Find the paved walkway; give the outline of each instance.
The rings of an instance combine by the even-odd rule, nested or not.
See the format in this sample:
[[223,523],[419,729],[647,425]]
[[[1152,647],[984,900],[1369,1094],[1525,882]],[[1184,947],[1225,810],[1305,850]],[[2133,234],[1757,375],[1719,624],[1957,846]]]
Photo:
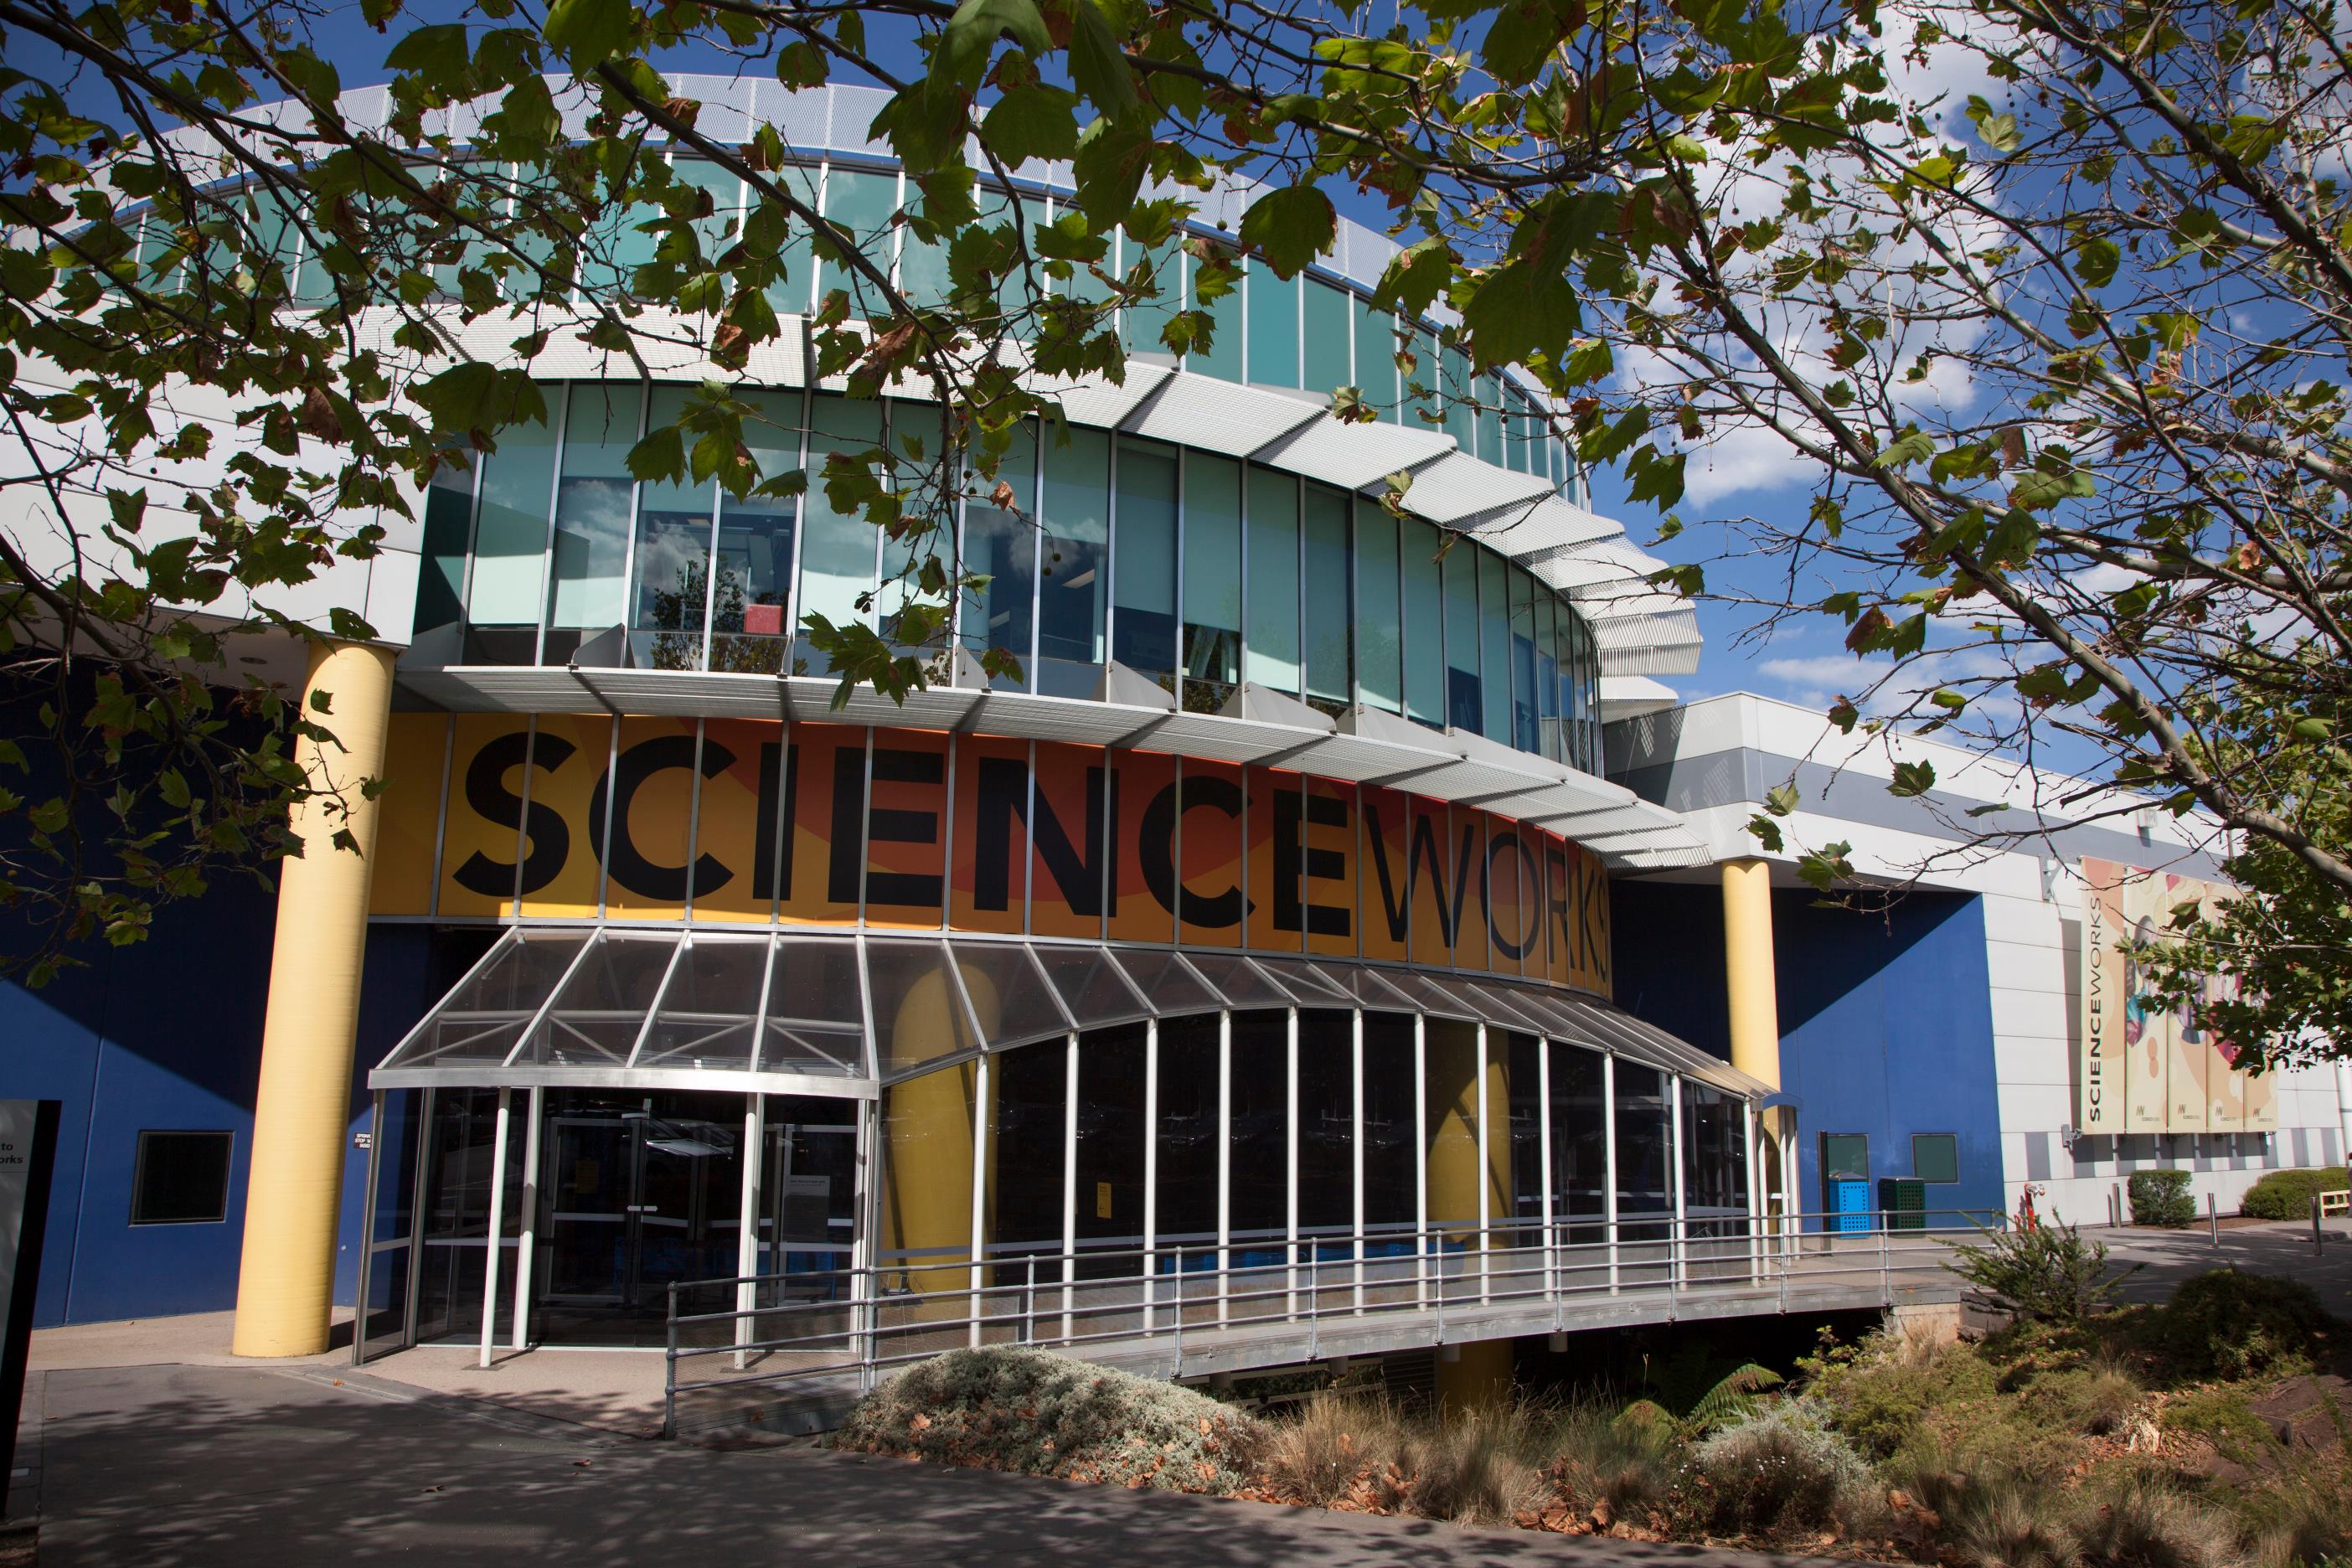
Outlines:
[[43,1568],[364,1564],[397,1559],[457,1565],[552,1562],[674,1567],[683,1562],[840,1561],[926,1568],[946,1562],[1145,1565],[1246,1562],[1262,1568],[1444,1568],[1455,1564],[1677,1564],[1691,1568],[1759,1568],[1798,1560],[1627,1542],[1601,1542],[1074,1485],[793,1447],[719,1451],[642,1442],[327,1367],[152,1366],[46,1370],[28,1380],[24,1467],[11,1510],[38,1501]]
[[2323,1244],[2315,1249],[2308,1220],[2221,1227],[2218,1246],[2203,1222],[2179,1232],[2123,1226],[2084,1229],[2084,1237],[2106,1243],[2111,1260],[2142,1266],[2124,1283],[2123,1300],[2150,1301],[2165,1300],[2184,1279],[2223,1266],[2299,1279],[2314,1288],[2329,1311],[2352,1318],[2352,1219],[2337,1215],[2323,1221]]

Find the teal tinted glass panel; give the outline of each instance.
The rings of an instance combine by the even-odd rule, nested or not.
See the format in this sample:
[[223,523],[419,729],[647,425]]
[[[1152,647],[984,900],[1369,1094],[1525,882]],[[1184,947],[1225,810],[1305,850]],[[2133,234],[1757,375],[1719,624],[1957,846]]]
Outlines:
[[1299,522],[1298,479],[1294,475],[1252,467],[1248,471],[1247,555],[1244,591],[1246,612],[1244,679],[1292,694],[1300,691]]
[[1482,550],[1475,552],[1480,582],[1480,628],[1483,710],[1481,731],[1489,738],[1508,743],[1511,737],[1510,630],[1507,566],[1500,556]]
[[1350,628],[1354,617],[1349,589],[1352,582],[1349,497],[1338,491],[1312,484],[1306,487],[1303,522],[1304,579],[1307,591],[1302,595],[1306,692],[1310,700],[1335,709],[1350,701],[1352,686]]
[[1536,584],[1529,574],[1515,565],[1508,572],[1510,586],[1511,744],[1528,752],[1539,752],[1542,745],[1537,672],[1536,621],[1538,611]]
[[1395,320],[1391,314],[1373,310],[1360,300],[1354,304],[1354,382],[1363,397],[1381,410],[1382,417],[1394,422],[1402,418],[1397,389]]
[[1956,1133],[1915,1133],[1913,1137],[1913,1175],[1923,1183],[1955,1183],[1960,1179]]
[[1472,405],[1475,392],[1470,374],[1467,357],[1457,349],[1445,348],[1433,372],[1442,376],[1440,386],[1444,428],[1465,452],[1475,452],[1476,437],[1475,411]]
[[[837,512],[824,496],[824,469],[829,452],[854,453],[877,446],[881,438],[881,408],[877,403],[822,396],[813,403],[807,459],[806,520],[802,544],[800,610],[802,617],[821,614],[837,625],[870,618],[856,601],[876,588],[878,531],[860,515]],[[825,673],[813,656],[810,673]]]
[[458,468],[446,465],[436,471],[426,488],[418,592],[413,625],[416,633],[454,623],[460,618],[467,548],[472,522],[476,471],[474,467]]
[[1140,302],[1127,307],[1121,314],[1122,340],[1128,353],[1165,356],[1170,353],[1162,338],[1168,323],[1182,307],[1183,258],[1179,240],[1172,238],[1149,251],[1128,239],[1122,253],[1123,276],[1130,286],[1143,286],[1151,290]]
[[1400,395],[1405,402],[1404,422],[1422,428],[1443,428],[1444,414],[1437,392],[1442,380],[1434,336],[1426,330],[1417,329],[1411,333],[1404,351],[1413,363],[1409,369],[1400,364]]
[[1300,386],[1299,332],[1300,277],[1282,279],[1261,261],[1252,259],[1246,287],[1248,300],[1248,380],[1264,384],[1288,387]]
[[1506,461],[1500,408],[1501,390],[1497,377],[1480,377],[1475,384],[1480,405],[1477,413],[1477,456],[1483,460],[1502,466]]
[[[898,207],[898,175],[846,169],[835,166],[826,171],[824,216],[833,224],[845,230],[871,266],[887,275],[894,260],[896,234],[890,221]],[[887,303],[869,279],[855,270],[845,259],[826,258],[820,261],[817,297],[820,301],[837,289],[848,292],[853,318],[883,311]]]
[[1548,590],[1538,589],[1534,607],[1535,672],[1540,753],[1552,761],[1562,761],[1558,683],[1558,663],[1555,651],[1557,605]]
[[[719,488],[716,481],[665,481],[645,483],[640,489],[629,625],[635,662],[643,667],[673,669],[700,668],[708,602],[709,554]],[[654,387],[647,416],[649,428],[675,424],[682,414],[688,393],[679,386]]]
[[1405,616],[1406,716],[1439,727],[1445,723],[1448,679],[1444,655],[1443,569],[1435,556],[1441,541],[1436,527],[1414,518],[1401,520],[1401,542]]
[[[790,604],[798,502],[795,498],[754,494],[740,498],[721,491],[713,575],[710,668],[748,673],[777,673],[783,668],[795,622]],[[765,479],[793,473],[801,460],[803,397],[796,393],[738,394],[754,411],[743,422],[743,441]]]
[[1354,501],[1356,559],[1356,644],[1360,674],[1360,696],[1363,702],[1395,713],[1402,710],[1402,628],[1397,521],[1376,502],[1360,497]]
[[[623,624],[635,487],[625,458],[639,436],[645,396],[638,384],[578,383],[573,385],[569,401],[553,530],[553,584],[549,627],[569,633],[601,630]],[[569,657],[577,637],[549,637],[542,658],[551,660]]]
[[742,237],[744,206],[742,184],[731,172],[724,171],[705,159],[680,158],[674,163],[672,173],[676,181],[709,194],[712,206],[711,215],[695,219],[691,226],[703,261],[716,262]]
[[1356,384],[1351,366],[1353,301],[1349,295],[1330,284],[1310,279],[1304,283],[1303,385],[1309,391],[1327,395],[1339,386]]
[[[1001,462],[995,479],[1010,489],[1009,509],[978,494],[966,501],[963,525],[966,570],[990,578],[983,586],[965,591],[960,636],[966,647],[976,651],[997,647],[1013,655],[1024,668],[1019,682],[1000,678],[1007,686],[1025,686],[1033,653],[1036,574],[1035,483],[1036,439],[1034,426],[1024,422]],[[982,482],[976,488],[984,492],[994,490],[994,483]]]
[[1067,442],[1043,441],[1042,533],[1038,622],[1039,658],[1098,666],[1104,659],[1104,610],[1110,584],[1107,582],[1109,498],[1110,436],[1103,430],[1066,426]]
[[[1233,381],[1243,380],[1243,289],[1237,285],[1231,291],[1200,308],[1207,311],[1213,330],[1207,349],[1197,348],[1187,358],[1187,368],[1194,372]],[[1188,277],[1198,270],[1197,262],[1188,258]]]
[[555,472],[555,458],[566,391],[557,386],[547,390],[551,424],[513,426],[499,434],[496,452],[479,459],[484,465],[467,619],[474,626],[537,626],[543,604],[548,525]]
[[1480,680],[1478,610],[1477,551],[1467,543],[1457,542],[1442,562],[1445,603],[1446,724],[1475,733],[1482,732],[1485,718]]
[[1183,456],[1183,547],[1182,584],[1183,650],[1186,707],[1214,707],[1240,676],[1242,594],[1241,465],[1230,459],[1188,450]]
[[1174,448],[1140,441],[1122,439],[1118,449],[1114,564],[1113,658],[1132,668],[1162,679],[1172,689],[1177,660],[1176,591],[1178,579],[1178,458]]

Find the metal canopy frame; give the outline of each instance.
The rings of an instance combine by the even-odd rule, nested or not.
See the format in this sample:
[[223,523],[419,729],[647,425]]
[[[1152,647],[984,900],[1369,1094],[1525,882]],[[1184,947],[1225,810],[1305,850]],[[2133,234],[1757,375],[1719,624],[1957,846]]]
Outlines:
[[567,1086],[876,1097],[883,1085],[976,1057],[1109,1026],[1210,1012],[1263,1008],[1348,1009],[1449,1017],[1578,1044],[1755,1099],[1769,1086],[1602,1000],[1527,981],[1330,958],[976,935],[707,931],[681,927],[513,924],[369,1075],[371,1089]]

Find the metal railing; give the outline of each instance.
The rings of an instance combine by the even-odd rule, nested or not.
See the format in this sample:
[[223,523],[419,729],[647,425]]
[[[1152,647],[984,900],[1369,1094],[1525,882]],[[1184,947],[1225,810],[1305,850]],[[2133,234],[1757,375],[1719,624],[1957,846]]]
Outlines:
[[1430,1226],[1355,1236],[1234,1239],[1139,1247],[896,1258],[883,1264],[677,1282],[668,1287],[665,1435],[679,1430],[681,1401],[719,1409],[691,1426],[740,1423],[770,1406],[803,1399],[854,1399],[898,1369],[957,1348],[1017,1344],[1150,1368],[1166,1376],[1318,1361],[1329,1356],[1644,1321],[1958,1299],[1960,1284],[1945,1266],[1951,1248],[2000,1216],[1937,1211],[1892,1215],[1664,1216]]

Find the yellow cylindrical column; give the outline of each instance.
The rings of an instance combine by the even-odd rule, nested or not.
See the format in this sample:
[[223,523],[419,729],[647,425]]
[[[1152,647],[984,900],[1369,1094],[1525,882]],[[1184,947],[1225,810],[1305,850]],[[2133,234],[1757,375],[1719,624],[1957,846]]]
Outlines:
[[1732,1067],[1777,1089],[1780,1087],[1780,1049],[1769,864],[1764,859],[1749,858],[1726,861],[1721,866],[1726,942],[1726,976]]
[[[1432,1227],[1469,1250],[1464,1265],[1475,1275],[1479,1267],[1477,1226],[1482,1211],[1490,1225],[1500,1225],[1510,1214],[1507,1056],[1498,1039],[1490,1040],[1486,1067],[1486,1158],[1482,1171],[1479,1152],[1481,1070],[1476,1026],[1433,1018],[1426,1021],[1427,1092],[1427,1189]],[[1513,1369],[1511,1341],[1496,1340],[1447,1346],[1437,1367],[1437,1393],[1442,1407],[1459,1413],[1487,1405],[1509,1391]]]
[[[925,1317],[960,1315],[967,1310],[973,1220],[973,1146],[978,1126],[991,1107],[974,1105],[977,1074],[971,1061],[893,1083],[884,1093],[883,1128],[887,1159],[882,1209],[881,1252],[923,1255],[907,1260],[889,1280],[892,1287],[939,1300],[916,1302],[913,1310]],[[910,985],[892,1018],[888,1059],[898,1066],[965,1049],[971,1037],[948,974],[935,970]],[[967,971],[966,986],[986,1028],[996,1024],[996,995],[983,976]]]
[[[304,803],[290,821],[304,854],[282,861],[252,1147],[233,1344],[235,1354],[262,1357],[317,1354],[328,1347],[354,1043],[378,810],[362,794],[362,781],[383,776],[394,657],[387,649],[333,643],[313,649],[303,695],[303,717],[332,732],[333,744],[298,741],[293,757],[317,788],[337,790],[341,797]],[[333,839],[348,828],[359,853],[337,847]]]

